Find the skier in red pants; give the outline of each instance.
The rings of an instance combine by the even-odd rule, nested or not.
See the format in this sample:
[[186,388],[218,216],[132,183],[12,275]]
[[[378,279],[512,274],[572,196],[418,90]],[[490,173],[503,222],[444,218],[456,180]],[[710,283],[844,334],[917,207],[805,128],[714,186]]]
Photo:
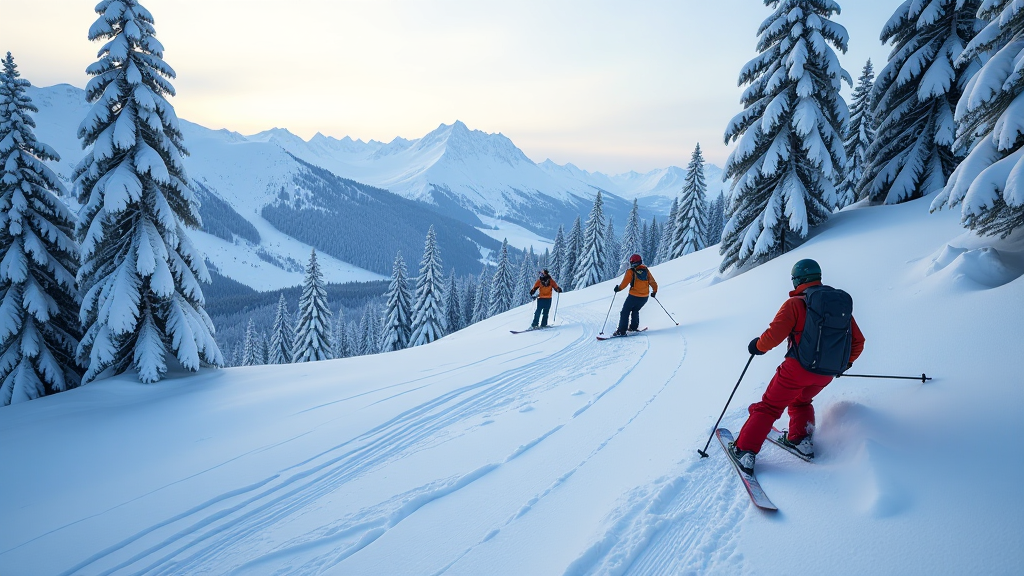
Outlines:
[[[748,351],[754,355],[762,355],[788,339],[789,353],[770,382],[760,402],[749,406],[749,417],[730,450],[744,472],[752,475],[755,458],[775,422],[788,407],[790,419],[788,435],[784,434],[779,440],[809,457],[813,457],[812,433],[815,421],[812,400],[834,377],[809,372],[792,353],[799,344],[804,331],[807,314],[805,291],[816,286],[821,286],[821,269],[814,260],[801,260],[792,269],[792,278],[795,289],[789,293],[790,297],[782,306],[766,331],[748,344]],[[852,315],[850,321],[851,340],[848,369],[863,351],[865,339]]]

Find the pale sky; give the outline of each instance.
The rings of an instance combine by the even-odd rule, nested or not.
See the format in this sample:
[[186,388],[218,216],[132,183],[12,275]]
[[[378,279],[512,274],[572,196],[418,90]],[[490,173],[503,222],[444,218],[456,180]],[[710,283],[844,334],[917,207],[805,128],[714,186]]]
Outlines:
[[[247,134],[281,126],[307,139],[318,131],[331,136],[389,141],[396,136],[416,139],[441,124],[461,120],[471,128],[508,135],[534,161],[572,162],[582,168],[612,173],[687,164],[695,142],[700,142],[708,160],[721,165],[729,152],[721,139],[728,120],[740,111],[737,77],[741,66],[755,56],[756,28],[770,12],[760,0],[506,0],[142,0],[154,16],[157,36],[165,46],[165,60],[177,71],[175,107],[179,116],[211,128],[226,128]],[[97,0],[0,0],[0,52],[12,51],[23,76],[39,87],[66,82],[83,88],[99,45],[86,40]],[[855,81],[869,56],[880,71],[888,54],[877,36],[900,0],[838,0],[845,10],[835,19],[850,31],[850,51],[840,59]]]

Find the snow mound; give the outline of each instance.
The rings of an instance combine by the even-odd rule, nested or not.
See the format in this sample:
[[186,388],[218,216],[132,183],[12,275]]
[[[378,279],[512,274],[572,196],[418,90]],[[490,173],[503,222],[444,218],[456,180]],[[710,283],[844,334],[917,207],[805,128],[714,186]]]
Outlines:
[[947,244],[930,259],[924,274],[928,277],[933,277],[934,281],[959,287],[964,290],[996,288],[1011,282],[1024,274],[1024,268],[1021,264],[1019,256],[1002,252],[992,247],[985,247],[974,249],[957,247]]

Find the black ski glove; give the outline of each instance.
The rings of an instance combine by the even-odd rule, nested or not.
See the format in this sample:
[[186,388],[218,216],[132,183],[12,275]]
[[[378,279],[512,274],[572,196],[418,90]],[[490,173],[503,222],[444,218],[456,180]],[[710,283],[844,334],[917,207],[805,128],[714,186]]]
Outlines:
[[613,291],[616,293],[620,291],[621,291],[621,287],[617,285],[616,284],[613,288]]
[[753,355],[763,355],[766,353],[761,351],[757,348],[757,344],[760,338],[753,338],[748,345],[748,352]]
[[656,298],[657,294],[657,293],[658,292],[654,291],[651,296],[654,298]]
[[557,287],[556,292],[561,293],[564,291],[560,288],[558,288]]

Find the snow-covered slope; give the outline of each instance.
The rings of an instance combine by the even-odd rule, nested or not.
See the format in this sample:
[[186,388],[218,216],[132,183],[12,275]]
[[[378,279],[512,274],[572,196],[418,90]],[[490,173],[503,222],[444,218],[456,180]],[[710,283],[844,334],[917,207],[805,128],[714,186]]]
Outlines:
[[[702,251],[654,268],[663,302],[682,324],[676,328],[653,303],[641,313],[649,332],[623,340],[595,342],[612,295],[609,283],[562,295],[555,329],[512,336],[507,331],[528,324],[530,309],[520,307],[424,347],[389,354],[310,364],[217,370],[143,387],[127,375],[35,401],[0,408],[0,519],[0,573],[5,574],[885,574],[1014,574],[1024,560],[1024,493],[1017,486],[1024,464],[1013,441],[1024,434],[1024,392],[1018,362],[1024,307],[1024,237],[991,248],[963,236],[954,213],[929,214],[926,199],[897,206],[847,210],[835,217],[800,249],[736,278],[716,280],[716,250]],[[717,446],[704,461],[697,456],[745,362],[747,341],[763,330],[788,291],[790,265],[808,256],[822,263],[826,281],[850,291],[868,344],[855,372],[933,375],[932,382],[840,378],[818,395],[817,462],[808,464],[766,445],[757,463],[759,478],[781,511],[771,516],[754,509]],[[754,360],[722,424],[737,430],[784,354],[777,350]]]

